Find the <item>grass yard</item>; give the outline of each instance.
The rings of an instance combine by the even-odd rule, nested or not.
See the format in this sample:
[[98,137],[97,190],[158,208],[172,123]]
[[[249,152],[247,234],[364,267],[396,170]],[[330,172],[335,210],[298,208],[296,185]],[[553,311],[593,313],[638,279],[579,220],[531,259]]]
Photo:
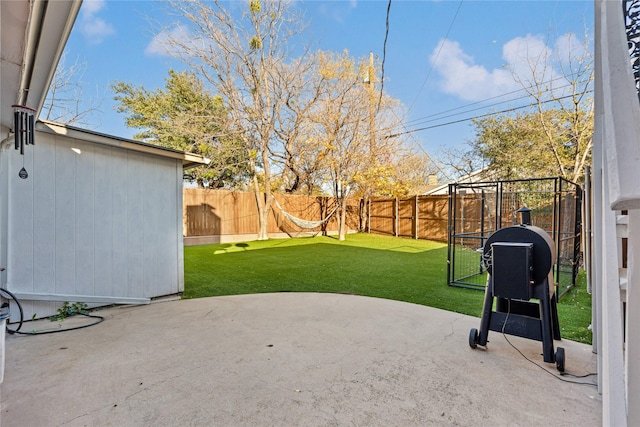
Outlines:
[[[446,243],[364,234],[347,235],[347,240],[342,242],[332,237],[321,236],[310,238],[286,239],[185,247],[185,287],[184,298],[275,292],[319,292],[344,293],[391,299],[419,304],[479,317],[481,313],[484,293],[480,291],[451,287],[446,285],[447,253]],[[591,332],[587,330],[591,317],[591,304],[582,279],[581,284],[564,297],[559,306],[559,315],[563,337],[586,343],[591,342]]]

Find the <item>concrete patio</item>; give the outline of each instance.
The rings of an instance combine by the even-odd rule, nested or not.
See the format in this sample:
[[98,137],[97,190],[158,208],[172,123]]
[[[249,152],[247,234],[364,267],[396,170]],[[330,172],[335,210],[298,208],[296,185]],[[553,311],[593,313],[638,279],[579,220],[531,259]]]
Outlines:
[[[543,364],[540,343],[509,336],[509,340],[528,358],[545,368],[549,374],[523,357],[498,333],[490,333],[488,348],[472,350],[468,344],[469,328],[478,327],[480,319],[413,304],[351,295],[303,293],[284,293],[235,296],[164,302],[143,306],[118,306],[96,312],[107,319],[99,325],[70,332],[37,336],[7,336],[5,377],[0,389],[2,427],[57,426],[334,426],[516,425],[601,426],[601,398],[595,387],[562,381],[595,382],[597,377],[558,379],[554,364]],[[564,340],[567,372],[580,376],[596,371],[596,363],[590,346]],[[91,321],[80,316],[64,322]],[[23,331],[35,327],[26,323]]]

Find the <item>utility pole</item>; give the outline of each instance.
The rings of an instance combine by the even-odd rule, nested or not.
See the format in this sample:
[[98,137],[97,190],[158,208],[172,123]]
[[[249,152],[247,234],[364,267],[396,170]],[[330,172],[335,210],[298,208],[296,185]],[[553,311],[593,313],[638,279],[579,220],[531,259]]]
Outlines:
[[[374,80],[375,76],[373,51],[370,51],[369,62],[367,73],[367,89],[369,101],[369,129],[370,127],[369,153],[371,165],[375,165],[375,120],[374,97]],[[360,214],[361,230],[370,230],[371,205],[370,200],[372,193],[371,185],[367,183],[364,188]]]
[[368,86],[369,104],[370,138],[370,155],[373,161],[375,149],[375,121],[374,98],[374,79],[375,75],[374,64],[374,58],[373,53],[374,52],[370,51],[369,61],[368,76]]

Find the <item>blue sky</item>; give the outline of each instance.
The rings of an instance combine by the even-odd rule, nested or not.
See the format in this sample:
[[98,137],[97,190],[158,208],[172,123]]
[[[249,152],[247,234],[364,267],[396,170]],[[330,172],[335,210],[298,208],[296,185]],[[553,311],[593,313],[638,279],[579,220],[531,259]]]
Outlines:
[[[520,89],[505,66],[517,69],[527,52],[538,52],[545,48],[552,52],[563,52],[570,43],[575,48],[587,33],[593,37],[593,1],[550,1],[429,1],[393,0],[391,4],[385,62],[385,92],[404,104],[409,130],[458,120],[527,103],[522,99],[497,105],[492,104],[521,96],[518,92],[502,98],[495,97]],[[182,64],[154,51],[152,43],[160,24],[170,26],[175,19],[167,15],[167,2],[158,1],[85,0],[65,50],[67,63],[86,62],[86,68],[82,78],[85,95],[100,103],[100,111],[90,118],[95,130],[123,137],[131,137],[136,131],[125,126],[124,115],[117,113],[109,85],[119,80],[152,90],[163,85],[169,68],[184,69]],[[305,33],[306,40],[313,48],[340,52],[346,49],[355,58],[368,57],[370,51],[382,59],[388,0],[335,0],[331,1],[297,1],[293,5],[302,10],[309,26]],[[460,146],[473,137],[473,129],[468,121],[411,133],[411,138],[432,156],[438,157],[442,149]],[[470,104],[477,110],[433,121],[434,118],[459,113]],[[550,70],[552,79],[559,70]]]

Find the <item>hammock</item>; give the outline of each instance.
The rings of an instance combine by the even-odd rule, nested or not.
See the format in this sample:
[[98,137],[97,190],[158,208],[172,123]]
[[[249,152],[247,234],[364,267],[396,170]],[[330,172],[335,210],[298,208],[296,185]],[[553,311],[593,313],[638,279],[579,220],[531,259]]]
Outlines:
[[282,212],[284,216],[297,226],[304,229],[313,229],[318,227],[322,225],[329,220],[332,215],[336,212],[337,206],[327,215],[325,219],[321,220],[314,221],[301,219],[294,216],[285,211],[279,203],[275,197],[272,197],[276,205]]

